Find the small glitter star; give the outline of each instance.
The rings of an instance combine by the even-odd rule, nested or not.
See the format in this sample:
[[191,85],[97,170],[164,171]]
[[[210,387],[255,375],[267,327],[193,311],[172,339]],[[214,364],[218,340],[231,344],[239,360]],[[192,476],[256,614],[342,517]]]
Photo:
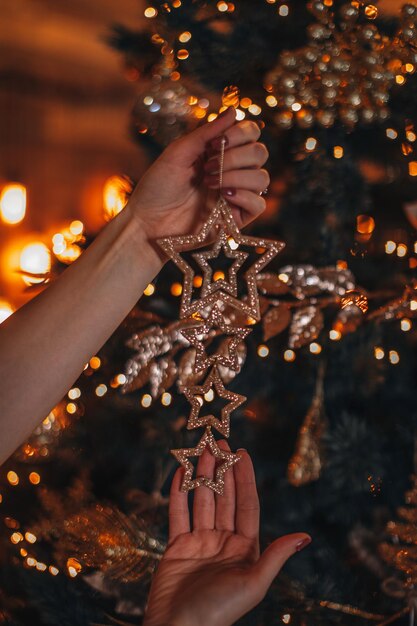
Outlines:
[[[251,329],[227,324],[219,308],[215,305],[206,320],[196,326],[182,330],[181,333],[196,349],[195,368],[196,373],[203,371],[216,362],[235,371],[239,371],[240,369],[237,350],[239,343],[244,340],[251,331]],[[208,356],[205,349],[204,342],[210,335],[210,330],[216,334],[217,328],[222,334],[230,337],[227,347],[228,354],[222,354],[218,351],[212,355]]]
[[[227,470],[240,460],[240,455],[219,448],[209,426],[198,443],[194,448],[187,448],[170,450],[172,453],[185,470],[183,481],[180,489],[184,492],[189,491],[203,485],[211,489],[219,495],[223,495],[224,489],[224,476]],[[216,467],[214,480],[204,476],[197,477],[193,480],[194,467],[188,457],[201,456],[207,446],[212,454],[216,459],[224,460],[223,463]]]
[[[183,392],[191,405],[191,410],[187,425],[188,430],[209,425],[215,428],[227,438],[230,434],[230,416],[233,411],[246,401],[246,397],[242,395],[232,392],[224,387],[224,385],[216,366],[214,366],[203,384],[184,388]],[[230,401],[221,409],[221,419],[216,418],[213,414],[199,416],[204,403],[202,399],[206,394],[212,390],[214,385],[217,397]]]
[[[245,236],[241,234],[235,222],[229,204],[221,197],[212,210],[209,217],[198,234],[163,238],[156,242],[184,273],[184,280],[180,310],[180,318],[187,318],[219,300],[235,308],[249,316],[259,321],[261,317],[258,293],[257,289],[256,276],[284,247],[284,243],[267,239]],[[234,285],[231,277],[228,291],[221,287],[193,301],[193,281],[195,273],[193,268],[180,253],[211,243],[210,235],[213,230],[224,232],[227,236],[230,247],[235,250],[241,245],[250,248],[261,256],[245,271],[242,278],[246,285],[248,295],[243,298],[238,298],[230,293],[230,285]]]

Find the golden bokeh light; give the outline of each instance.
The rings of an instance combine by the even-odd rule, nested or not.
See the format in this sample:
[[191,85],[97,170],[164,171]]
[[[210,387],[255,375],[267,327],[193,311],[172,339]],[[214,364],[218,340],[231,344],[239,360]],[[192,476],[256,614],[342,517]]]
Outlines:
[[[51,268],[51,255],[47,246],[42,242],[34,242],[26,245],[21,251],[19,261],[19,268],[22,273],[22,280],[28,285],[43,283]],[[45,274],[45,278],[41,276]]]
[[24,219],[26,212],[26,189],[23,185],[16,183],[10,183],[3,188],[0,195],[0,216],[3,222],[9,225],[15,225],[19,223]]

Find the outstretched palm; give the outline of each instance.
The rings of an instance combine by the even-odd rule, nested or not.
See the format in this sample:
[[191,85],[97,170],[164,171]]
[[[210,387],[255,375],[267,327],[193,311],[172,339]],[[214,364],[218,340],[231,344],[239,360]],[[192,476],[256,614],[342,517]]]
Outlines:
[[[170,537],[168,546],[152,584],[144,626],[178,625],[185,626],[201,623],[210,626],[224,626],[232,624],[262,599],[272,581],[286,560],[310,540],[306,534],[287,535],[275,542],[259,557],[259,505],[254,474],[250,456],[244,451],[240,451],[241,459],[225,476],[225,492],[223,496],[216,496],[207,487],[200,487],[195,492],[192,531],[190,527],[187,495],[180,491],[182,469],[176,471],[171,488],[170,509]],[[213,476],[215,460],[206,449],[200,458],[197,468],[197,475]],[[227,442],[219,441],[220,448],[228,449]]]

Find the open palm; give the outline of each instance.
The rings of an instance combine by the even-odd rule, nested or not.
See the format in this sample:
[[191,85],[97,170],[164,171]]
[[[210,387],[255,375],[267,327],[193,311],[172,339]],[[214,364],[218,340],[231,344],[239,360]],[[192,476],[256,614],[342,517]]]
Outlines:
[[[195,491],[192,531],[190,525],[187,494],[180,491],[183,469],[177,470],[172,483],[169,511],[170,529],[168,546],[152,583],[144,626],[186,626],[200,623],[209,626],[229,626],[261,601],[273,580],[287,559],[310,542],[310,537],[302,532],[282,537],[271,544],[260,557],[259,548],[259,504],[252,462],[247,452],[242,449],[239,453],[241,459],[225,476],[225,490],[223,496],[218,496],[205,486],[200,487]],[[213,477],[215,466],[215,458],[206,450],[200,458],[197,467],[197,475]],[[221,440],[218,445],[224,449],[229,449],[227,442]]]

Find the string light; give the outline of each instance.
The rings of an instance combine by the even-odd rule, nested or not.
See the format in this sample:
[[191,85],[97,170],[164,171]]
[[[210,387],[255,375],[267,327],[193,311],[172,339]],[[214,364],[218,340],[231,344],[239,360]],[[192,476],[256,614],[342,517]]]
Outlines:
[[17,486],[19,483],[19,478],[16,472],[15,472],[11,470],[7,472],[7,479],[9,483],[13,486]]
[[67,395],[68,395],[69,399],[73,400],[77,399],[81,396],[81,392],[79,388],[77,387],[70,389],[70,390]]
[[389,353],[389,359],[391,363],[395,365],[399,363],[400,359],[398,352],[394,350],[390,350]]
[[395,129],[389,128],[387,129],[386,130],[386,135],[389,139],[393,140],[397,138],[398,137],[398,133]]
[[161,402],[163,406],[168,406],[171,404],[172,400],[172,396],[170,393],[166,392],[164,392],[161,397]]
[[342,335],[340,331],[335,329],[331,329],[329,333],[329,337],[332,341],[336,341],[341,339]]
[[313,151],[316,149],[317,145],[317,139],[313,137],[308,137],[305,143],[305,147],[307,151]]
[[30,532],[26,532],[25,535],[25,539],[28,543],[33,544],[37,541],[37,537],[32,533]]
[[95,390],[95,394],[99,397],[101,397],[105,395],[107,393],[108,389],[106,385],[102,383],[103,384],[98,385]]
[[73,578],[77,576],[82,570],[82,567],[78,560],[74,558],[69,558],[67,561],[67,569],[69,576]]
[[381,360],[384,358],[385,354],[384,350],[380,347],[377,347],[377,345],[374,349],[374,355],[377,360]]
[[265,344],[264,346],[263,344],[258,346],[257,353],[261,358],[266,358],[269,354],[269,349]]
[[98,356],[94,356],[90,359],[89,363],[90,367],[94,370],[99,369],[99,368],[101,365],[101,360]]
[[182,285],[179,283],[173,283],[171,287],[171,294],[174,296],[180,296],[182,293]]
[[14,309],[11,304],[4,300],[0,300],[0,324],[6,320],[14,311]]
[[51,268],[51,256],[48,248],[43,242],[34,242],[25,246],[20,253],[19,266],[22,273],[22,278],[26,285],[31,285],[45,282],[45,278],[38,275],[47,275]]
[[149,283],[143,292],[145,296],[152,296],[155,291],[155,286],[151,283]]
[[59,574],[59,569],[57,567],[53,566],[49,566],[49,571],[51,574],[51,575],[55,576]]
[[10,539],[12,543],[16,545],[16,544],[20,543],[24,539],[23,535],[19,532],[15,532],[11,535]]
[[214,399],[214,393],[213,389],[209,389],[204,395],[204,400],[207,402],[212,402]]
[[41,479],[40,475],[36,472],[31,472],[29,475],[29,481],[34,485],[38,485],[39,483],[40,485]]
[[311,353],[313,354],[317,354],[321,353],[322,349],[321,345],[315,342],[314,342],[310,344],[309,348]]
[[19,223],[24,219],[26,212],[26,189],[23,185],[16,183],[10,183],[3,188],[0,197],[0,216],[3,222],[10,225],[14,225]]
[[412,324],[410,320],[407,318],[403,318],[400,323],[400,326],[402,331],[407,332],[412,328]]
[[408,249],[406,245],[401,243],[402,244],[398,244],[397,249],[397,256],[400,257],[404,257],[407,253]]
[[410,161],[408,165],[409,165],[409,175],[415,177],[413,176],[417,176],[417,161]]
[[157,16],[158,12],[155,7],[147,7],[144,11],[144,13],[145,17],[150,18],[154,18]]
[[295,360],[296,356],[295,352],[293,350],[289,349],[284,352],[284,360],[288,362],[292,362]]
[[66,405],[66,411],[70,414],[75,414],[77,410],[77,406],[75,403],[71,402]]
[[334,158],[337,159],[341,159],[344,155],[344,150],[342,146],[335,146],[333,150]]
[[152,402],[152,397],[148,394],[144,394],[142,397],[141,401],[141,405],[145,408],[147,408],[151,406]]
[[278,10],[279,15],[283,17],[287,17],[289,14],[289,9],[288,5],[284,4],[280,6]]
[[395,242],[390,240],[385,243],[385,250],[386,254],[391,254],[395,251],[397,246]]

